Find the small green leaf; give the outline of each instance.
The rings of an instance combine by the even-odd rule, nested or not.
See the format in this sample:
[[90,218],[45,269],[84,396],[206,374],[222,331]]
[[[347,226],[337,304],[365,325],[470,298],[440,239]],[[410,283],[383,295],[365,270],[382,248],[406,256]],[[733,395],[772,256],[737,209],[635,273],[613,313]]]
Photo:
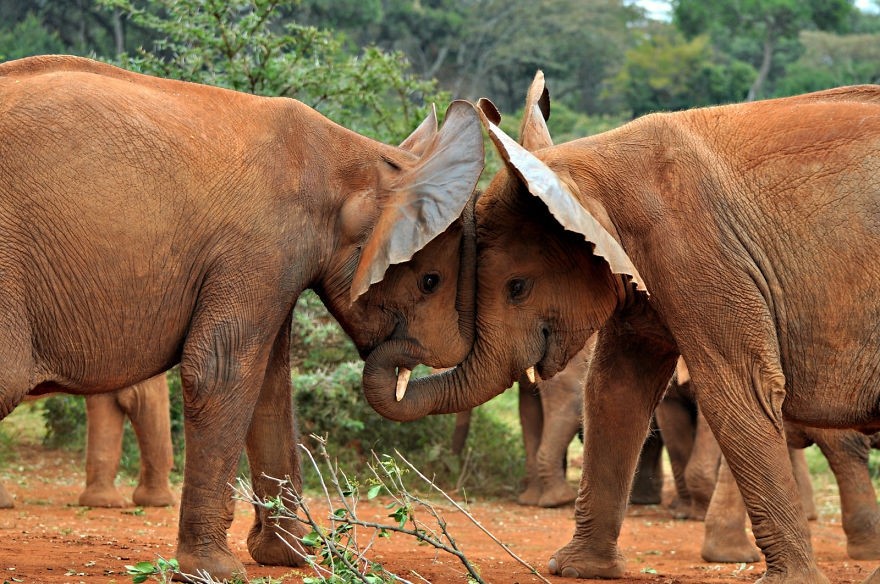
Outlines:
[[367,494],[367,499],[370,500],[376,498],[380,493],[382,488],[381,484],[374,486],[370,488]]

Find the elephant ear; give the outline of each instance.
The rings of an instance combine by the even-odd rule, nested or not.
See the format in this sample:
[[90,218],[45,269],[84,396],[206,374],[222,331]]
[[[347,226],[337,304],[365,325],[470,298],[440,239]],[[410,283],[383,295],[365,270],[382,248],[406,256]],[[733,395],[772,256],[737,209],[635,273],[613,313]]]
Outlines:
[[630,259],[621,246],[590,212],[586,209],[557,175],[539,159],[490,122],[487,127],[491,139],[511,172],[522,180],[529,192],[543,201],[554,217],[565,229],[583,235],[587,241],[594,244],[593,253],[605,259],[613,273],[629,276],[638,289],[647,292],[644,282]]
[[550,116],[550,102],[549,93],[545,85],[543,72],[538,70],[527,93],[523,117],[520,128],[520,136],[519,143],[529,151],[533,151],[554,145],[546,122]]
[[484,165],[484,153],[480,119],[473,105],[466,101],[457,100],[448,107],[442,128],[425,146],[417,163],[380,186],[379,200],[381,208],[378,220],[362,248],[360,259],[354,273],[350,294],[353,302],[373,284],[382,280],[388,266],[409,261],[414,254],[447,229],[461,214],[473,192]]
[[420,157],[438,132],[438,125],[436,111],[436,106],[432,102],[428,116],[423,121],[399,146],[399,148],[406,150]]

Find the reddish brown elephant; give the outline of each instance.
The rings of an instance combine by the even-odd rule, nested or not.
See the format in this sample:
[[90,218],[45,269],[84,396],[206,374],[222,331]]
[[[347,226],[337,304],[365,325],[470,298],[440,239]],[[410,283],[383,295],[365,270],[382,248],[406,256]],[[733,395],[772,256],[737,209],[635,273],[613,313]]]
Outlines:
[[[42,56],[0,64],[0,306],[0,418],[7,414],[27,395],[59,390],[87,395],[111,391],[148,379],[179,363],[183,389],[186,455],[176,557],[183,573],[209,572],[216,580],[244,577],[243,563],[229,549],[226,533],[232,519],[231,486],[241,453],[246,448],[256,497],[279,496],[279,485],[272,477],[290,477],[294,491],[300,489],[301,479],[292,401],[289,348],[293,307],[302,290],[313,288],[365,357],[403,347],[427,364],[446,368],[462,361],[473,339],[473,223],[460,219],[484,165],[480,118],[471,103],[457,101],[449,107],[440,131],[433,114],[398,147],[382,144],[341,127],[295,99],[259,97],[219,88],[135,74],[103,63],[71,56]],[[247,543],[252,558],[267,565],[303,565],[302,526],[259,506]]]
[[[746,510],[734,479],[712,434],[698,410],[686,366],[680,360],[666,395],[657,408],[657,418],[665,439],[680,498],[691,503],[689,517],[706,520],[702,554],[703,559],[712,562],[754,562],[760,559],[760,553],[746,532]],[[802,505],[808,518],[815,519],[817,515],[812,496],[812,488],[803,449],[813,444],[818,446],[827,459],[837,481],[840,497],[843,529],[847,537],[847,551],[850,558],[862,560],[880,559],[880,509],[867,465],[870,447],[880,445],[880,434],[869,436],[850,430],[811,428],[787,422],[785,426],[790,458]]]
[[[140,452],[140,470],[138,484],[132,495],[133,504],[140,506],[159,507],[175,504],[176,499],[170,488],[169,476],[173,466],[173,456],[170,423],[168,384],[164,373],[155,377],[115,392],[85,396],[87,427],[86,460],[86,485],[78,500],[79,505],[93,507],[124,507],[129,503],[116,488],[116,477],[122,452],[122,443],[125,417],[129,419],[135,432]],[[0,483],[0,508],[12,508],[15,500]]]
[[880,430],[880,263],[880,242],[880,86],[845,87],[797,97],[649,115],[608,132],[554,146],[545,123],[550,105],[541,75],[530,90],[518,144],[493,123],[497,109],[484,102],[486,127],[505,164],[477,201],[478,266],[475,341],[469,357],[453,370],[411,382],[399,402],[394,399],[394,366],[412,366],[417,357],[407,353],[365,363],[364,393],[378,412],[399,420],[468,409],[495,396],[533,364],[543,378],[557,373],[597,330],[598,340],[585,388],[584,462],[572,540],[549,559],[549,572],[567,577],[621,577],[627,568],[617,541],[640,448],[680,354],[687,361],[701,408],[739,485],[767,566],[762,584],[827,583],[816,563],[787,452],[783,418],[808,426],[850,428],[869,433]]

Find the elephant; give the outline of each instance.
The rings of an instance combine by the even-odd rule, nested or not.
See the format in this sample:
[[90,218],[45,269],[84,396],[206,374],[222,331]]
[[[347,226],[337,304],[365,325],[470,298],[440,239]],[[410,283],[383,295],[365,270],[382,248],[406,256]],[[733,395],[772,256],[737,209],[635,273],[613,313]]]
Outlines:
[[[226,533],[232,521],[231,486],[241,452],[246,450],[256,498],[285,496],[277,480],[288,477],[293,492],[300,492],[301,481],[291,386],[289,344],[294,304],[303,289],[312,288],[364,356],[405,347],[430,366],[451,367],[466,357],[473,340],[474,258],[472,194],[484,164],[481,120],[473,104],[457,100],[449,106],[441,129],[433,111],[400,146],[386,145],[339,126],[306,105],[291,98],[266,98],[220,88],[143,75],[84,58],[50,55],[0,63],[0,343],[0,420],[26,396],[56,391],[87,395],[108,392],[145,380],[179,363],[182,385],[186,449],[176,554],[182,574],[206,572],[216,579],[247,578],[244,565],[228,546]],[[249,553],[259,564],[303,566],[302,526],[258,504],[247,542]]]
[[627,568],[617,540],[639,451],[679,355],[688,363],[699,406],[741,490],[757,542],[767,560],[762,584],[828,582],[816,563],[788,457],[782,418],[807,426],[849,428],[870,434],[880,430],[880,301],[880,264],[874,251],[880,242],[880,86],[844,87],[793,97],[646,115],[611,131],[553,146],[548,130],[549,98],[540,72],[529,89],[519,143],[500,130],[497,108],[481,99],[484,124],[504,164],[477,200],[477,290],[474,344],[468,358],[451,370],[414,381],[395,395],[395,366],[413,367],[418,357],[402,348],[398,355],[371,356],[365,363],[362,387],[372,407],[393,420],[465,410],[494,397],[531,365],[545,378],[560,370],[593,333],[599,336],[585,387],[584,459],[572,540],[552,555],[547,566],[552,574],[583,578],[620,578]]
[[[682,498],[693,497],[692,517],[705,520],[705,534],[701,554],[704,560],[711,562],[752,562],[760,560],[759,552],[746,533],[746,512],[736,483],[694,401],[694,393],[685,363],[680,358],[667,393],[657,408],[657,418],[669,452],[677,489]],[[785,434],[802,506],[809,520],[817,517],[812,497],[812,489],[803,449],[816,443],[828,460],[839,487],[843,526],[847,539],[847,553],[853,560],[880,560],[880,510],[867,466],[869,449],[880,445],[880,433],[870,436],[851,430],[813,428],[785,422]],[[688,451],[688,440],[694,442],[690,458],[680,455]],[[688,417],[689,411],[696,411],[697,415]]]
[[[523,373],[518,380],[518,401],[525,453],[525,485],[517,500],[519,504],[549,508],[567,505],[575,500],[576,492],[566,481],[567,453],[569,444],[582,430],[583,385],[594,341],[591,336],[591,341],[575,356],[561,372],[546,380],[530,379],[530,375]],[[629,501],[634,504],[657,504],[661,502],[663,482],[662,451],[663,442],[659,432],[652,432],[645,441]],[[453,454],[458,454],[463,450],[469,431],[472,409],[457,414],[452,447]]]
[[[140,451],[140,468],[138,484],[132,495],[133,504],[150,508],[174,505],[176,500],[169,483],[169,476],[173,466],[173,456],[169,409],[169,392],[165,373],[160,375],[115,392],[89,395],[85,396],[87,425],[86,464],[86,486],[78,498],[78,505],[92,507],[125,507],[128,503],[116,487],[115,481],[122,452],[122,441],[125,417],[129,418],[135,433]],[[14,508],[13,498],[0,483],[0,508]]]

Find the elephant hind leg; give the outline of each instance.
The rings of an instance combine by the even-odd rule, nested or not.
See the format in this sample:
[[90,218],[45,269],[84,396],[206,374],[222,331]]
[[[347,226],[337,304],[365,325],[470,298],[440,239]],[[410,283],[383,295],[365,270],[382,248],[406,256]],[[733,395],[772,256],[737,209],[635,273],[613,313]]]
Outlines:
[[14,501],[10,493],[6,489],[4,485],[0,482],[0,509],[8,509],[14,507]]

